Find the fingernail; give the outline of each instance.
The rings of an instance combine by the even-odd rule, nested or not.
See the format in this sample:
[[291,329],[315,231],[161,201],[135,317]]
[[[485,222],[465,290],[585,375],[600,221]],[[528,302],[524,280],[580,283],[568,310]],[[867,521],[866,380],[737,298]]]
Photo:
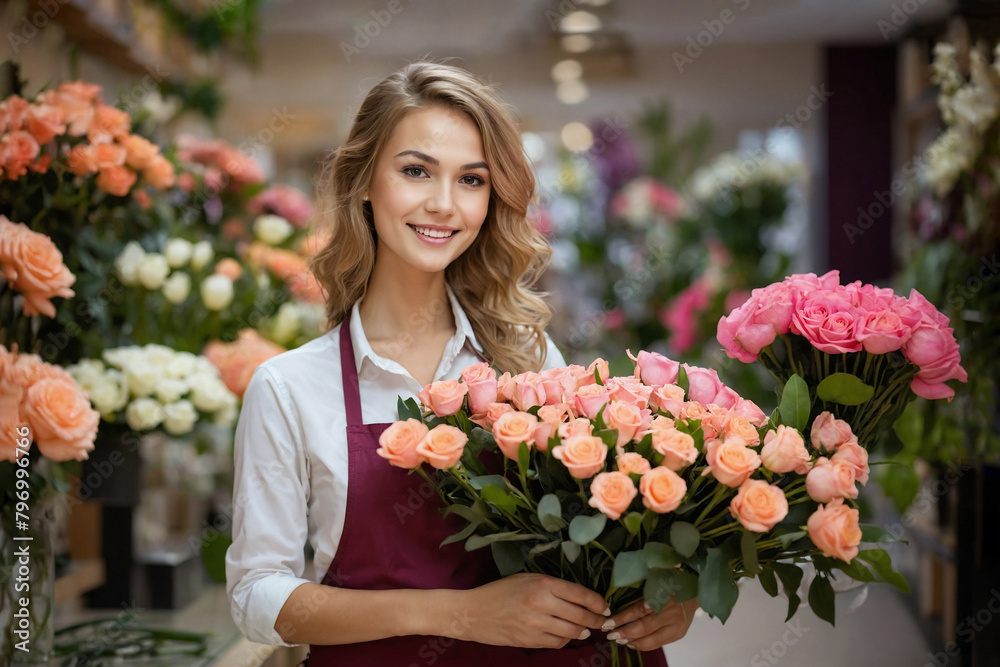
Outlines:
[[601,613],[605,616],[609,616],[611,615],[611,611],[610,606],[608,607]]
[[612,632],[607,635],[608,640],[616,640],[620,639],[621,636],[620,632]]
[[582,633],[579,635],[578,639],[581,640],[587,639],[591,634],[590,630],[588,629],[584,629]]
[[601,630],[606,632],[614,629],[616,625],[615,621],[609,618],[602,626]]
[[627,639],[621,638],[615,640],[617,644],[622,645],[623,645],[627,644],[629,640]]
[[653,609],[648,603],[644,601],[643,603],[643,607],[647,612],[652,611],[653,611]]

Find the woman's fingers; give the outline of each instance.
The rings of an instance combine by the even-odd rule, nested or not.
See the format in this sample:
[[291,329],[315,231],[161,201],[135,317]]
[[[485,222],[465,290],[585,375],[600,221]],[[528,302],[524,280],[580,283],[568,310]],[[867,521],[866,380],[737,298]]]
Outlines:
[[599,627],[605,620],[604,614],[609,607],[604,598],[597,593],[578,584],[559,579],[552,578],[551,585],[551,590],[553,594],[562,599],[575,604],[588,610],[596,616],[601,616],[601,622],[595,627]]
[[679,639],[685,635],[693,619],[694,612],[697,607],[695,602],[689,601],[685,603],[672,603],[663,608],[658,614],[649,613],[618,627],[608,634],[608,638],[631,646],[639,650],[652,650]]
[[621,612],[610,617],[602,627],[606,631],[614,630],[638,620],[652,613],[652,609],[647,606],[644,601],[640,600]]

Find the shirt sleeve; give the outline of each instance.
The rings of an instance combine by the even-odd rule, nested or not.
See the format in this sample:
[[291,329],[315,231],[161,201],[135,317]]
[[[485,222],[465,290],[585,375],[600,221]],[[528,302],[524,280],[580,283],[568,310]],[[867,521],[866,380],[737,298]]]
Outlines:
[[278,614],[294,589],[310,580],[303,578],[305,566],[304,546],[308,538],[307,516],[309,481],[301,439],[301,432],[285,388],[266,367],[258,367],[246,390],[235,436],[234,456],[233,541],[226,554],[226,580],[233,621],[249,641],[270,645],[295,646],[285,642],[274,628]]
[[563,367],[567,365],[562,354],[547,332],[544,334],[547,345],[547,353],[542,370],[546,370],[552,368]]

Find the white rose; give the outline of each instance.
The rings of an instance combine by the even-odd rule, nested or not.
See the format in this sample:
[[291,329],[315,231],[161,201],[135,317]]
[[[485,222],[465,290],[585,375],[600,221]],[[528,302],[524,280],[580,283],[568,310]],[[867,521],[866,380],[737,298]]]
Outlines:
[[164,249],[164,253],[170,266],[174,268],[180,268],[187,264],[191,259],[193,250],[193,245],[187,240],[180,238],[172,238],[167,241]]
[[188,433],[192,430],[198,419],[198,414],[191,402],[187,400],[181,400],[166,405],[163,410],[164,414],[163,422],[165,430],[171,435],[180,435]]
[[85,392],[89,394],[90,388],[102,381],[105,373],[105,366],[100,360],[94,359],[84,359],[76,364],[69,366],[65,369]]
[[291,302],[286,302],[280,306],[278,311],[273,321],[271,332],[273,340],[279,343],[288,343],[294,339],[298,334],[300,329],[301,316],[295,303]]
[[157,399],[161,402],[165,404],[173,403],[179,400],[189,389],[188,385],[185,381],[174,378],[166,377],[161,379],[156,383],[154,391]]
[[136,273],[139,265],[146,253],[138,242],[130,241],[125,247],[122,252],[115,261],[115,265],[122,282],[127,285],[131,285],[135,283],[137,279]]
[[176,352],[166,369],[166,376],[172,378],[186,378],[196,372],[199,357],[189,352]]
[[200,375],[189,378],[191,389],[191,400],[200,411],[210,413],[218,411],[231,403],[234,396],[219,378],[206,375]]
[[[194,368],[187,374],[190,376],[195,375],[199,376],[204,375],[214,379],[218,380],[220,376],[218,368],[206,357],[202,355],[197,355],[194,360]],[[188,377],[189,382],[193,387],[195,383],[194,378]],[[204,381],[204,378],[199,378],[200,381]]]
[[181,271],[176,271],[169,276],[162,286],[162,290],[165,297],[169,302],[176,305],[184,301],[190,293],[191,281],[189,274]]
[[162,423],[164,416],[164,410],[162,405],[154,399],[148,398],[138,398],[130,403],[126,411],[126,420],[130,428],[137,431],[141,431],[154,429]]
[[161,375],[155,367],[149,365],[136,363],[123,369],[126,377],[129,388],[133,396],[138,397],[144,397],[152,394]]
[[253,227],[255,236],[261,241],[269,245],[274,246],[278,245],[284,241],[292,234],[294,230],[292,226],[285,218],[275,215],[263,215],[256,218]]
[[210,310],[219,311],[226,307],[231,303],[234,294],[233,283],[231,279],[226,276],[218,274],[213,274],[205,279],[201,284],[201,296],[203,304]]
[[136,275],[139,281],[146,289],[153,290],[159,289],[170,271],[170,268],[165,257],[158,253],[147,253],[139,263],[136,271]]
[[194,271],[199,271],[213,259],[214,255],[214,249],[209,241],[200,241],[192,247],[191,266]]
[[223,408],[214,414],[214,424],[222,426],[231,426],[236,423],[239,413],[237,405],[234,403]]
[[95,409],[103,415],[112,415],[122,409],[127,405],[129,397],[129,388],[127,379],[121,371],[113,369],[109,369],[98,383],[94,384],[88,392],[91,401]]

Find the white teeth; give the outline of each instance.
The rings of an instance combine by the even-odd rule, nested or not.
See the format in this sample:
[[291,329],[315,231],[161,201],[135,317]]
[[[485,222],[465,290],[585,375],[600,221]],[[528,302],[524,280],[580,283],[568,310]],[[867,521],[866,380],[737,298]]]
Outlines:
[[412,228],[418,233],[433,238],[445,238],[449,237],[454,233],[451,231],[440,231],[427,228],[417,227]]

